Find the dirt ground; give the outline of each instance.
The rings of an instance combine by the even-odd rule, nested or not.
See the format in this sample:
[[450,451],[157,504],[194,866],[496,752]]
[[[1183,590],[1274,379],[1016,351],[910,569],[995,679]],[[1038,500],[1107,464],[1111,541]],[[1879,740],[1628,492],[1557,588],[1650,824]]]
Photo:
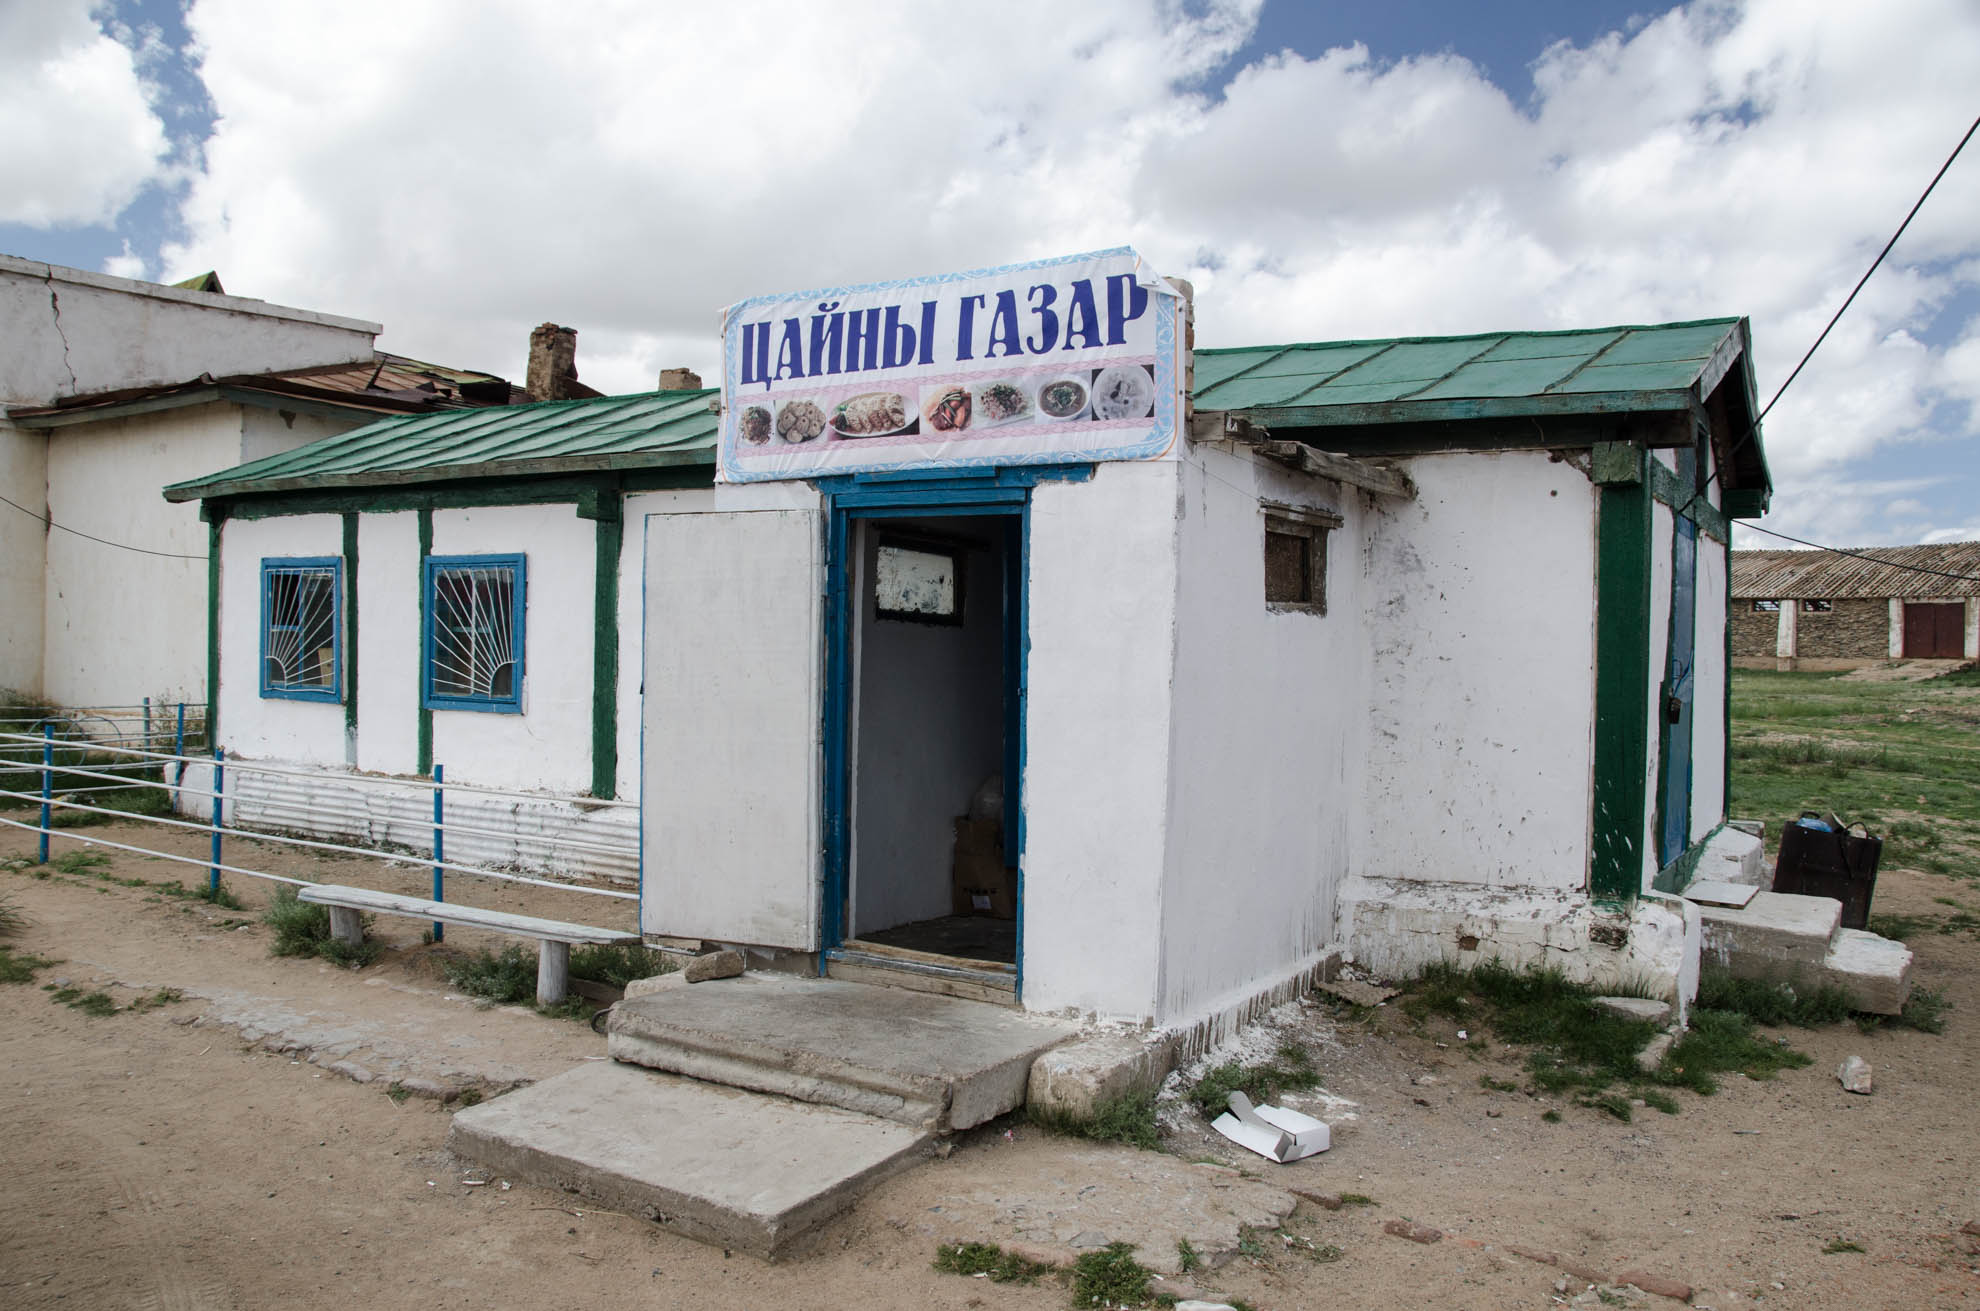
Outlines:
[[[957,1236],[950,1202],[990,1190],[1019,1208],[1033,1192],[1123,1189],[1115,1154],[999,1121],[879,1188],[829,1229],[812,1255],[772,1267],[555,1194],[486,1177],[444,1151],[450,1110],[430,1098],[388,1096],[388,1085],[425,1080],[491,1091],[602,1057],[603,1042],[582,1025],[512,1007],[484,1008],[448,991],[414,921],[380,920],[388,956],[362,973],[268,956],[268,932],[253,918],[266,887],[233,880],[250,909],[232,912],[97,878],[195,879],[192,869],[117,853],[99,872],[37,878],[17,865],[0,875],[0,895],[30,921],[11,945],[55,960],[34,983],[0,985],[0,1307],[483,1306],[1065,1308],[1063,1287],[1002,1285],[932,1271],[935,1244]],[[1734,1078],[1713,1098],[1682,1093],[1677,1117],[1639,1108],[1630,1124],[1560,1100],[1487,1090],[1479,1076],[1518,1081],[1519,1054],[1493,1045],[1481,1056],[1435,1024],[1415,1034],[1392,1006],[1364,1025],[1322,1004],[1279,1012],[1323,1069],[1324,1095],[1290,1099],[1333,1123],[1333,1150],[1288,1167],[1245,1158],[1186,1112],[1175,1117],[1172,1151],[1224,1159],[1281,1186],[1366,1195],[1373,1203],[1330,1211],[1303,1201],[1285,1226],[1220,1268],[1192,1276],[1196,1289],[1258,1307],[1519,1308],[1565,1304],[1561,1271],[1508,1250],[1547,1251],[1593,1271],[1643,1270],[1694,1286],[1696,1307],[1980,1308],[1980,1241],[1958,1231],[1979,1218],[1980,942],[1967,932],[1915,937],[1916,977],[1954,1004],[1943,1035],[1839,1026],[1783,1033],[1815,1063],[1766,1083]],[[1888,869],[1877,887],[1880,913],[1936,914],[1935,895],[1980,904],[1980,885]],[[473,900],[613,923],[567,895],[521,888]],[[40,984],[106,989],[126,1010],[99,1018],[55,1002]],[[1833,1071],[1852,1052],[1876,1067],[1873,1097],[1842,1093]],[[1425,1246],[1383,1232],[1397,1218],[1437,1228],[1445,1238]],[[0,863],[32,853],[32,835],[0,829]],[[140,1011],[129,1004],[168,986],[185,999]],[[377,1077],[359,1084],[326,1067],[339,1059]],[[356,882],[349,861],[312,875]],[[135,825],[89,830],[130,842]],[[487,941],[450,931],[450,949]],[[1316,1262],[1305,1243],[1341,1254]],[[1865,1250],[1823,1253],[1839,1239]]]

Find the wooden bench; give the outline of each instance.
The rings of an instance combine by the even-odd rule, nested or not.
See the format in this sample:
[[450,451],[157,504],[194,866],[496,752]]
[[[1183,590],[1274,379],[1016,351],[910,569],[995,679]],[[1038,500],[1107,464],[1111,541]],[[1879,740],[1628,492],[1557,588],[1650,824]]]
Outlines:
[[333,936],[354,947],[362,942],[361,912],[370,912],[459,925],[537,939],[539,943],[537,1001],[549,1006],[563,1000],[568,990],[569,949],[572,944],[592,945],[642,941],[639,934],[430,900],[345,885],[315,884],[298,888],[298,900],[329,907]]

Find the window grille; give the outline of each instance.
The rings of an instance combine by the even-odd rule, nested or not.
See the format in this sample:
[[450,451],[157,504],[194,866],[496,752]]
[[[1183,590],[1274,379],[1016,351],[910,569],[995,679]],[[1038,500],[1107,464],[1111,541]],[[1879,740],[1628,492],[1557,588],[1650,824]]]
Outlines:
[[435,709],[461,709],[520,713],[524,672],[525,562],[524,556],[428,557],[423,588],[424,648],[423,705]]
[[263,697],[329,701],[342,700],[342,655],[341,642],[342,561],[335,557],[263,559],[261,581],[261,659],[260,692]]

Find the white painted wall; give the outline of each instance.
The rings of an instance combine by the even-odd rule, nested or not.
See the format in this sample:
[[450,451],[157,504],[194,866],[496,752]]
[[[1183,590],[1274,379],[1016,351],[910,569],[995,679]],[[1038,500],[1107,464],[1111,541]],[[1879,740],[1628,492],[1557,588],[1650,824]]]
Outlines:
[[[1369,667],[1362,570],[1363,498],[1356,492],[1204,445],[1185,452],[1182,470],[1169,836],[1161,902],[1162,968],[1158,1023],[1222,1009],[1312,960],[1334,937],[1336,891],[1346,873],[1360,817]],[[1345,522],[1328,536],[1327,615],[1268,612],[1264,599],[1264,522],[1260,498],[1339,513]]]
[[1729,672],[1725,656],[1729,598],[1729,559],[1726,545],[1701,533],[1698,540],[1697,615],[1697,652],[1693,723],[1693,764],[1690,832],[1693,842],[1701,840],[1726,817],[1727,788],[1726,765],[1726,691]]
[[1419,492],[1408,502],[1375,501],[1369,511],[1362,601],[1372,649],[1368,766],[1355,867],[1365,876],[1558,889],[1584,888],[1588,870],[1594,698],[1595,542],[1594,488],[1573,464],[1551,462],[1545,452],[1423,455],[1405,465]]
[[136,386],[189,381],[204,373],[222,376],[370,359],[379,324],[275,305],[242,297],[189,291],[0,255],[0,382],[0,401],[13,405],[50,404],[59,397]]
[[594,602],[595,523],[577,517],[571,504],[436,510],[433,514],[433,555],[524,554],[527,558],[523,713],[518,715],[464,710],[433,710],[433,759],[458,778],[503,788],[580,792],[589,790]]
[[322,438],[349,431],[387,415],[353,413],[347,417],[332,417],[244,405],[241,409],[241,439],[239,452],[228,465],[184,470],[170,481],[179,481],[204,473],[218,472],[234,463],[242,463],[293,450]]
[[870,522],[862,526],[854,790],[851,878],[853,932],[862,933],[949,914],[956,817],[965,815],[978,784],[1003,767],[1001,519],[960,518],[918,523],[913,529],[983,539],[965,550],[964,625],[950,626],[878,619],[872,581],[877,544],[884,529]]
[[1030,531],[1027,753],[1024,782],[1027,832],[1023,866],[1024,991],[1027,1008],[1142,1019],[1160,1007],[1161,893],[1168,834],[1172,683],[1176,640],[1178,463],[1102,463],[1089,484],[1041,484],[1033,494]]
[[206,531],[197,504],[169,504],[159,494],[160,486],[204,470],[219,470],[239,461],[241,407],[228,403],[215,403],[53,430],[48,445],[48,503],[54,522],[109,541],[197,558],[172,558],[124,550],[68,532],[54,531],[47,540],[42,677],[46,697],[65,705],[130,704],[145,696],[172,701],[204,701],[206,670]]
[[38,517],[46,509],[46,438],[43,432],[16,428],[0,413],[0,493],[23,508],[0,505],[0,618],[0,689],[38,695],[42,685],[42,617],[45,605],[46,528]]
[[[420,567],[416,511],[359,515],[358,540],[358,727],[355,762],[364,771],[410,775],[418,772],[418,725],[420,690]],[[473,762],[458,762],[452,772],[457,782],[479,782]]]
[[228,521],[223,528],[220,591],[221,660],[217,744],[229,752],[260,760],[339,766],[346,764],[345,714],[343,704],[260,696],[260,562],[270,557],[342,556],[342,520],[334,514]]

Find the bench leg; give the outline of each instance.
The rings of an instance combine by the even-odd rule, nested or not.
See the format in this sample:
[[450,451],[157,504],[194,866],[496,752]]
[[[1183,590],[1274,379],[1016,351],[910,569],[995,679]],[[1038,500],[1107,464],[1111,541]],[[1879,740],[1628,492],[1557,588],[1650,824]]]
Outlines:
[[568,991],[569,943],[544,940],[539,943],[539,967],[537,987],[537,1002],[548,1007],[563,1001]]
[[357,947],[363,943],[363,932],[360,911],[349,907],[329,906],[329,911],[332,936],[348,946]]

